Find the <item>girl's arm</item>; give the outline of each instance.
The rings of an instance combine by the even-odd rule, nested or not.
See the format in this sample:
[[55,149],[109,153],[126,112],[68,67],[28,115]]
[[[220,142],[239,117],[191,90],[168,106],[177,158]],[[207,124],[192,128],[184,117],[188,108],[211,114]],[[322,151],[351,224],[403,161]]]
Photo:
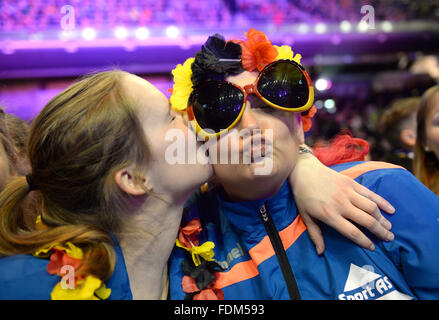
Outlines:
[[321,254],[326,250],[322,234],[316,220],[318,220],[330,226],[360,246],[372,250],[374,246],[371,240],[364,235],[352,222],[356,223],[366,228],[380,239],[387,241],[393,240],[393,234],[389,231],[392,224],[381,215],[380,209],[391,215],[396,210],[385,199],[359,184],[352,179],[325,166],[311,153],[300,153],[295,167],[289,178],[289,182],[291,187],[300,213],[307,227],[311,239],[316,247],[317,253]]

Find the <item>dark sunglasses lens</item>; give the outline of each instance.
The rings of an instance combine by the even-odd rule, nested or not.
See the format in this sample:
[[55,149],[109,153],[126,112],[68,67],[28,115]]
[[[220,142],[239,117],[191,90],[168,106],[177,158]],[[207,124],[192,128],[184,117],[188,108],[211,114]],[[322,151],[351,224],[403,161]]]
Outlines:
[[305,76],[299,68],[293,64],[288,62],[279,62],[264,70],[258,82],[258,91],[263,97],[272,103],[285,108],[296,108],[304,106],[307,103],[309,95],[309,90],[307,81]]
[[223,83],[208,83],[195,91],[191,101],[192,102],[194,115],[200,127],[205,130],[208,129],[212,130],[217,133],[224,129],[228,128],[237,118],[243,106],[244,96],[240,90],[231,84]]

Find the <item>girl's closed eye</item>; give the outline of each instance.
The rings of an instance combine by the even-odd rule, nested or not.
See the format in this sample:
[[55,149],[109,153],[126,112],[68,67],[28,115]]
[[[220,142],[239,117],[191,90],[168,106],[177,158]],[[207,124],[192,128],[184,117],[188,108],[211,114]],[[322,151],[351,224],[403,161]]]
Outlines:
[[174,114],[170,113],[168,115],[170,120],[168,121],[170,122],[174,121],[176,117]]

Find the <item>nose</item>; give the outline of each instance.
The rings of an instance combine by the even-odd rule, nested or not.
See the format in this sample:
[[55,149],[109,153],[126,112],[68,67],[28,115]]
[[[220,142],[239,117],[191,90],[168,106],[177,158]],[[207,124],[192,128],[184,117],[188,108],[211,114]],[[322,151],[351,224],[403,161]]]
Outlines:
[[254,111],[251,107],[251,103],[247,100],[247,105],[242,116],[241,120],[239,125],[240,129],[248,129],[250,130],[259,128],[259,124],[258,121],[257,116]]

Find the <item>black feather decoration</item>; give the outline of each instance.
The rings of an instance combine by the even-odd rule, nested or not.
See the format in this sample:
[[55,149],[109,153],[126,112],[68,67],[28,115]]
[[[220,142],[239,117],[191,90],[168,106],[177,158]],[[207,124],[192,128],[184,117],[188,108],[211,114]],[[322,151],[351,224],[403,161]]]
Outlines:
[[192,81],[195,86],[203,82],[211,80],[224,80],[227,76],[240,73],[244,71],[241,61],[241,46],[238,44],[230,41],[226,42],[223,36],[219,34],[214,34],[216,35],[210,36],[200,51],[196,53],[194,62],[192,65]]

